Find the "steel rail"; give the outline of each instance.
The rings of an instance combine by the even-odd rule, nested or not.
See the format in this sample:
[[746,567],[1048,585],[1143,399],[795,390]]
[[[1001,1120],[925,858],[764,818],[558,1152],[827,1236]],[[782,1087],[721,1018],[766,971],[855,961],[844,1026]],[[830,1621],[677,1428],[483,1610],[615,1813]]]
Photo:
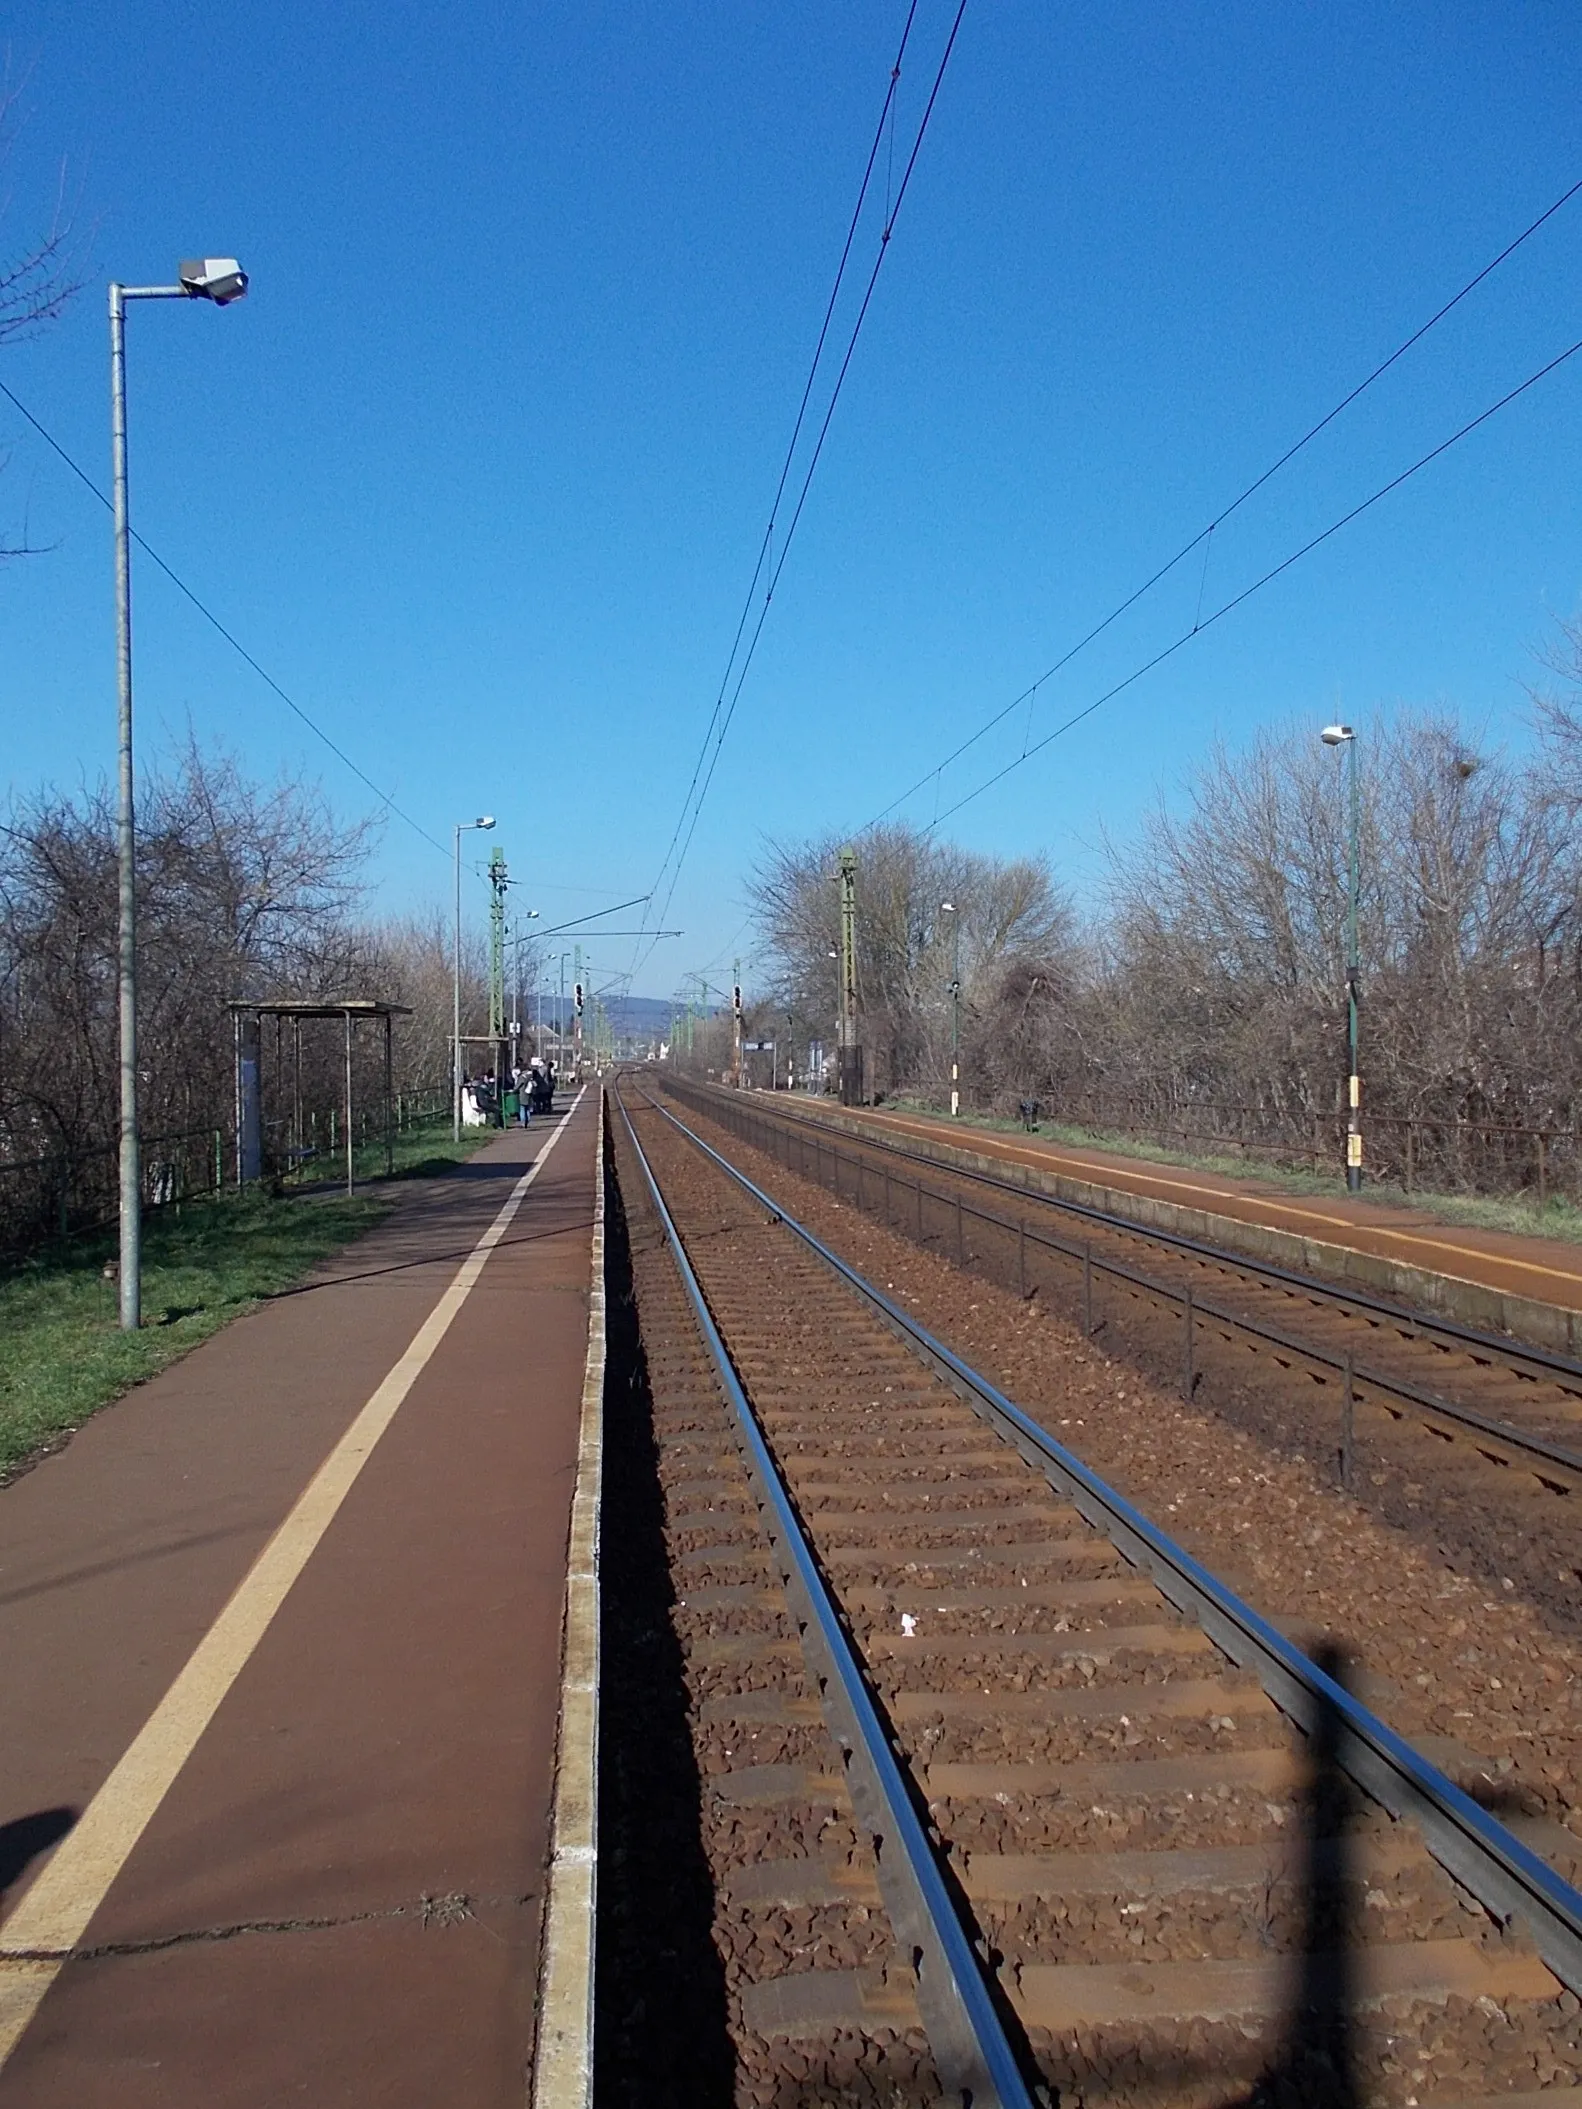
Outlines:
[[1354,1781],[1398,1819],[1415,1820],[1433,1857],[1502,1924],[1518,1918],[1530,1932],[1544,1961],[1566,1987],[1582,1997],[1582,1895],[1220,1580],[1013,1402],[874,1286],[670,1111],[648,1097],[649,1105],[874,1308],[894,1331],[1077,1506],[1132,1564],[1145,1569],[1172,1604],[1197,1622],[1234,1662],[1255,1672],[1271,1700],[1310,1735],[1324,1715],[1339,1722],[1339,1763]]
[[[1420,1320],[1383,1302],[1364,1298],[1169,1233],[1160,1232],[966,1168],[944,1164],[892,1144],[848,1135],[846,1139],[899,1156],[912,1165],[930,1164],[947,1175],[974,1180],[1004,1192],[1077,1213],[1144,1239],[1155,1239],[1232,1270],[1247,1271],[1310,1291],[1316,1302],[1355,1304],[1384,1312],[1417,1330],[1438,1329],[1440,1321]],[[1518,1453],[1523,1458],[1539,1459],[1582,1479],[1582,1453],[1461,1405],[1406,1378],[1351,1359],[1353,1382],[1392,1396]],[[968,1203],[964,1212],[993,1227],[1027,1235],[1039,1247],[1091,1265],[1101,1273],[1178,1304],[1185,1302],[1184,1292],[1157,1277]],[[1194,1314],[1234,1328],[1339,1374],[1345,1372],[1348,1356],[1194,1294]],[[756,1120],[769,1127],[775,1119],[821,1136],[846,1133],[801,1115],[767,1115],[722,1104],[721,1116]],[[1461,1328],[1466,1337],[1510,1357],[1497,1341]],[[1571,1487],[1547,1478],[1544,1483],[1557,1492],[1572,1493]],[[1575,1371],[1582,1381],[1582,1366],[1562,1363]],[[713,1098],[704,1098],[709,1111],[715,1110]],[[842,1153],[831,1143],[831,1154],[838,1159]]]
[[824,1667],[822,1699],[831,1708],[851,1771],[847,1780],[867,1828],[874,1834],[882,1890],[899,1934],[918,1953],[917,1992],[936,2062],[951,2097],[990,2109],[1034,2109],[1034,2100],[996,2004],[836,1606],[823,1579],[794,1502],[713,1316],[618,1087],[613,1094],[693,1312],[733,1414],[807,1642],[811,1639]]
[[[1520,1363],[1564,1381],[1567,1388],[1582,1394],[1582,1361],[1399,1304],[1366,1291],[1335,1284],[1085,1203],[1050,1193],[975,1167],[951,1164],[925,1154],[888,1135],[843,1129],[814,1115],[777,1106],[772,1115],[758,1114],[823,1134],[842,1135],[862,1145],[1027,1199],[1143,1241],[1150,1241],[1287,1288],[1325,1304],[1345,1304],[1377,1316],[1416,1335],[1440,1337],[1509,1365]],[[717,1093],[689,1083],[688,1087],[712,1103]],[[940,1148],[963,1148],[963,1144],[941,1143]],[[668,1088],[679,1088],[678,1080],[666,1079]],[[1028,1164],[1030,1175],[1040,1169]]]

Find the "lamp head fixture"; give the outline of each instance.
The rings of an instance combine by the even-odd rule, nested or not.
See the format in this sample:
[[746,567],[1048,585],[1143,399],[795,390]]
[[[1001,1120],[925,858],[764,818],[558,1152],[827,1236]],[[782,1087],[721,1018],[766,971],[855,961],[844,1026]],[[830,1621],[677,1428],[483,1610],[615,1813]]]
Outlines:
[[224,306],[244,297],[248,288],[248,275],[234,258],[203,258],[183,261],[178,267],[179,282],[189,297],[207,299],[217,305]]
[[1355,738],[1354,728],[1340,723],[1324,727],[1320,736],[1323,743],[1332,747],[1337,747],[1351,741]]
[[473,824],[478,830],[492,830],[496,824],[493,816],[480,816]]

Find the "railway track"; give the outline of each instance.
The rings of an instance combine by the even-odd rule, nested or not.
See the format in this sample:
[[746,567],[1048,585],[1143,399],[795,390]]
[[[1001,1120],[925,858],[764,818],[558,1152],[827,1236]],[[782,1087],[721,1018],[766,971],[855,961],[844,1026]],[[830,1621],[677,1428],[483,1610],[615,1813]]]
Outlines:
[[666,1110],[629,1090],[617,1092],[615,1159],[627,1217],[650,1231],[637,1288],[709,1823],[744,2101],[867,2100],[1075,2101],[1444,2104],[1543,2090],[1559,2105],[1577,2068],[1582,1898],[1349,1696],[1341,1664],[1314,1664]]
[[1332,1406],[1331,1435],[1342,1480],[1352,1479],[1356,1407],[1363,1402],[1485,1463],[1520,1473],[1554,1496],[1582,1495],[1582,1363],[1055,1196],[975,1168],[947,1166],[891,1137],[858,1137],[812,1116],[744,1101],[741,1094],[667,1079],[667,1089],[736,1134],[915,1238],[1030,1294],[1060,1299],[1081,1312],[1086,1331],[1105,1322],[1104,1296],[1170,1311],[1179,1322],[1179,1381],[1189,1394],[1204,1375],[1202,1351],[1224,1343],[1284,1369],[1304,1368]]

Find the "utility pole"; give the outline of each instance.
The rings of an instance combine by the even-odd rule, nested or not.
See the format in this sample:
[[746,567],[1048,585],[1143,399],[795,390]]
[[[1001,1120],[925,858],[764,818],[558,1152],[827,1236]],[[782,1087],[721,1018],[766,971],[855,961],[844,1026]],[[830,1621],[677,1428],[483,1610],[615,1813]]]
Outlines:
[[582,948],[579,942],[574,948],[574,1010],[573,1033],[573,1070],[580,1076],[583,1034],[583,977]]
[[1347,1183],[1349,1191],[1360,1191],[1362,1183],[1362,1139],[1360,1113],[1359,1032],[1360,962],[1359,918],[1360,861],[1359,792],[1356,738],[1354,734],[1348,745],[1349,831],[1348,882],[1348,1100]]
[[733,989],[732,993],[734,1036],[734,1071],[733,1080],[736,1088],[743,1088],[743,1013],[740,960],[736,959],[733,966]]
[[863,1101],[863,1063],[858,1031],[856,932],[856,852],[848,846],[841,851],[839,860],[840,932],[839,1094],[842,1105],[860,1105]]
[[949,990],[952,1001],[952,1043],[950,1109],[952,1119],[960,1116],[960,1001],[961,995],[959,945],[960,918],[953,901],[946,901],[941,904],[941,911],[951,915],[952,947],[952,975]]
[[[137,915],[133,735],[131,592],[124,309],[128,300],[205,298],[222,307],[245,295],[248,279],[234,258],[182,262],[176,285],[132,286],[113,281],[108,288],[110,353],[113,520],[118,706],[117,816],[119,1105],[117,1298],[120,1328],[133,1332],[141,1328],[142,1250],[142,1180],[137,1027]],[[241,1148],[241,1123],[238,1119],[238,1153]]]
[[1348,823],[1347,939],[1346,958],[1348,1049],[1346,1172],[1347,1191],[1355,1193],[1361,1190],[1363,1153],[1360,1112],[1359,1031],[1360,961],[1359,918],[1360,862],[1360,817],[1356,734],[1352,727],[1338,724],[1326,727],[1320,735],[1324,745],[1346,748]]
[[514,918],[510,938],[513,951],[513,986],[512,1003],[508,1025],[513,1069],[520,1067],[522,1058],[521,1041],[525,1028],[523,969],[523,947],[531,941],[531,935],[525,930],[524,923],[539,919],[539,910],[525,909]]
[[462,955],[461,920],[461,868],[460,851],[462,834],[474,830],[490,831],[496,826],[493,816],[484,815],[471,822],[454,824],[454,886],[452,1085],[453,1139],[459,1143],[461,1132],[461,1104],[464,1072],[461,1030],[461,977]]
[[504,962],[506,917],[505,902],[508,879],[506,860],[502,849],[497,846],[491,851],[487,877],[491,888],[490,925],[489,1035],[497,1042],[503,1038],[505,1026],[504,995]]
[[507,1066],[506,1048],[505,987],[506,895],[509,883],[506,860],[502,849],[497,846],[491,852],[488,870],[490,890],[489,1009],[488,1029],[492,1046],[491,1065],[495,1078],[495,1122],[504,1126],[504,1095]]

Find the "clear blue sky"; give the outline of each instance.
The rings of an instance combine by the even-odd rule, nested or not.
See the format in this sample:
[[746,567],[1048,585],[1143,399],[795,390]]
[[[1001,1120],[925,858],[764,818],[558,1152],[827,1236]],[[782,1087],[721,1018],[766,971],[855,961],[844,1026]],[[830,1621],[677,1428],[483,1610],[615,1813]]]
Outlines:
[[[253,9],[12,1],[6,33],[18,96],[0,247],[17,253],[47,217],[62,167],[89,285],[57,328],[0,358],[0,375],[97,477],[108,468],[103,281],[163,279],[190,252],[236,252],[254,275],[242,307],[135,309],[130,348],[135,522],[300,701],[436,837],[480,809],[545,914],[579,915],[653,881],[720,679],[904,14],[904,0],[627,0],[439,9],[405,0]],[[972,0],[806,512],[670,915],[687,935],[658,949],[635,985],[651,995],[734,950],[747,874],[766,839],[859,825],[1047,666],[1582,172],[1582,20],[1572,0],[1436,0],[1372,6]],[[1453,705],[1492,740],[1519,740],[1532,650],[1582,595],[1582,356],[1322,551],[958,817],[951,831],[986,852],[1043,851],[1079,893],[1094,884],[1102,830],[1122,838],[1211,736],[1409,702]],[[1033,739],[1227,596],[1582,334],[1582,199],[1575,201],[1220,535],[1037,700]],[[107,519],[0,399],[0,526],[48,550],[0,569],[0,704],[10,781],[74,783],[114,758]],[[143,563],[137,574],[137,696],[144,757],[195,725],[261,769],[304,765],[350,813],[370,798]],[[392,908],[444,903],[447,861],[394,820],[376,861],[379,897]],[[921,0],[898,110],[905,147],[955,6]],[[1020,716],[943,780],[946,804],[1023,744]],[[609,941],[594,958],[623,969],[633,946]]]

